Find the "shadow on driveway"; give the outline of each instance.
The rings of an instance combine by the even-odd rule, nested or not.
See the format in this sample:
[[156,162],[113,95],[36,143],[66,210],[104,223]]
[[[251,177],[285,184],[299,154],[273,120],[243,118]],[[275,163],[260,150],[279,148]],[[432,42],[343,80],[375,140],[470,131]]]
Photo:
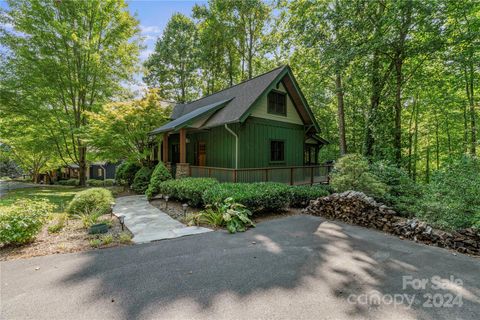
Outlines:
[[[28,317],[43,318],[97,319],[116,318],[130,319],[147,318],[216,318],[239,319],[277,318],[394,319],[477,319],[480,312],[480,260],[461,255],[454,256],[451,252],[406,241],[374,231],[310,216],[300,215],[261,223],[254,229],[233,236],[221,231],[130,247],[95,251],[89,253],[44,257],[2,264],[2,296],[4,316],[11,319]],[[430,279],[437,275],[444,285],[444,289],[434,289],[430,280],[425,289],[403,288],[403,276],[410,276],[414,279]],[[443,300],[462,295],[462,306],[442,307],[427,307],[428,295],[441,295]],[[410,309],[405,295],[414,300]],[[455,283],[449,278],[462,279],[462,284]],[[400,304],[395,305],[389,296]],[[34,271],[35,266],[40,266],[40,270]]]

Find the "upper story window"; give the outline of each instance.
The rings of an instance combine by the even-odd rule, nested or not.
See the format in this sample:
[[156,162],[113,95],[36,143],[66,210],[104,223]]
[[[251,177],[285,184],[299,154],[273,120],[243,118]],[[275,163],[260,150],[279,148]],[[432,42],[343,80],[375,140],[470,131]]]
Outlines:
[[286,116],[286,94],[282,92],[272,90],[268,95],[268,113],[279,115]]

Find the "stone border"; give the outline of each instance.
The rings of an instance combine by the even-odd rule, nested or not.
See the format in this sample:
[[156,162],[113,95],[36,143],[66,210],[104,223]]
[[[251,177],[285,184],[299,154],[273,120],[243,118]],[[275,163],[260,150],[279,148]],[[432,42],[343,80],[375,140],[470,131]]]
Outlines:
[[408,219],[398,216],[395,211],[361,192],[353,191],[348,191],[341,193],[335,193],[325,197],[310,201],[309,206],[301,211],[304,213],[340,220],[345,222],[362,226],[381,230],[398,236],[402,239],[408,239],[423,243],[440,247],[453,249],[463,253],[480,256],[480,230],[469,228],[448,232],[436,229],[424,222],[416,219]]

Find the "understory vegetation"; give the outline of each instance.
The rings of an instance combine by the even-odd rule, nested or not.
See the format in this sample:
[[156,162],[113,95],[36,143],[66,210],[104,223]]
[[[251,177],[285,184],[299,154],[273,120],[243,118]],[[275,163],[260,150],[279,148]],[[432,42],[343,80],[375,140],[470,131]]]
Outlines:
[[340,159],[336,164],[331,180],[333,189],[339,192],[350,190],[361,191],[390,206],[397,212],[403,216],[419,218],[440,228],[452,230],[471,227],[480,229],[480,162],[476,157],[465,156],[448,164],[443,168],[435,172],[432,176],[429,183],[420,184],[413,181],[403,169],[384,161],[375,162],[371,164],[360,155],[347,155]]
[[89,215],[94,214],[102,215],[108,213],[114,200],[112,193],[108,190],[103,188],[91,188],[77,193],[73,199],[70,203],[67,208],[67,212],[72,215],[76,215],[87,214]]

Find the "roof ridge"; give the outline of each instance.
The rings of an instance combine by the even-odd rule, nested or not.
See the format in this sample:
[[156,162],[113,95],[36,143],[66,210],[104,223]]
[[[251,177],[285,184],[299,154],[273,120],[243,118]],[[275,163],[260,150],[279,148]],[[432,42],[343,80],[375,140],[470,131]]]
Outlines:
[[214,95],[240,85],[255,79],[273,72],[277,70],[278,69],[287,67],[289,65],[281,65],[271,70],[261,74],[254,77],[240,82],[236,84],[231,86],[215,92],[192,101],[190,101],[186,103],[179,103],[176,105],[188,105]]

